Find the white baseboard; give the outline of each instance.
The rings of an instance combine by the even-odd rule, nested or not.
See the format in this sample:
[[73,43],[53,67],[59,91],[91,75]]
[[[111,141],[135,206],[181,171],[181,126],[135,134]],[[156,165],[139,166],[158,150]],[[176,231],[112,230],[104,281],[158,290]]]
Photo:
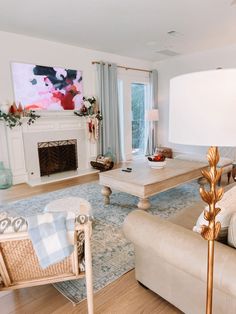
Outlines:
[[26,183],[27,181],[27,174],[25,173],[23,174],[13,175],[13,185],[19,184],[22,183]]

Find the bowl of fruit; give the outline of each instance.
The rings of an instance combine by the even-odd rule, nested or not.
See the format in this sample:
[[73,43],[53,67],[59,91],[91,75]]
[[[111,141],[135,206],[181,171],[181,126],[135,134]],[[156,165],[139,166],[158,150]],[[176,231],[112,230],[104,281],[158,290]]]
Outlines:
[[161,153],[159,153],[153,156],[149,156],[148,159],[148,164],[149,164],[151,168],[157,169],[161,169],[161,168],[165,167],[166,163],[165,156]]

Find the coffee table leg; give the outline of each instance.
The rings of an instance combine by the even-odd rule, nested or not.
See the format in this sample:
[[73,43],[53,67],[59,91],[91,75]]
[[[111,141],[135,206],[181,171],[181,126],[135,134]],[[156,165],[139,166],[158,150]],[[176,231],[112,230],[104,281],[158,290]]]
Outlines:
[[110,204],[110,196],[112,192],[110,188],[107,186],[103,186],[103,187],[101,191],[101,192],[104,197],[104,204],[106,205]]
[[150,208],[151,205],[148,199],[147,198],[141,199],[143,198],[140,198],[137,206],[138,206],[139,209],[146,210],[149,208]]

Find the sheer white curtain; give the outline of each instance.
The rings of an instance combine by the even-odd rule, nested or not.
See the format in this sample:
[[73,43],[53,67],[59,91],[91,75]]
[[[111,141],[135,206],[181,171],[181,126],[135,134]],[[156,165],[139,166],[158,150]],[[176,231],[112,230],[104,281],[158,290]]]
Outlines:
[[[155,147],[158,145],[157,140],[157,122],[152,123],[146,119],[145,137],[146,147],[146,155],[151,155],[154,151]],[[149,101],[146,107],[146,112],[150,110],[151,109],[157,109],[158,107],[158,73],[155,69],[150,72],[149,77],[150,82],[149,97]]]
[[124,114],[125,116],[124,101],[124,86],[123,81],[118,79],[118,94],[119,112],[119,122],[120,140],[120,159],[121,161],[125,161],[126,160],[125,149],[125,145],[124,141],[125,135]]
[[121,158],[120,130],[119,113],[118,88],[117,71],[117,67],[115,64],[111,64],[100,62],[97,66],[97,78],[98,96],[100,105],[101,113],[103,117],[102,123],[102,127],[100,139],[100,145],[99,149],[101,154],[105,154],[108,150],[110,147],[112,152],[116,158],[116,162],[119,162]]

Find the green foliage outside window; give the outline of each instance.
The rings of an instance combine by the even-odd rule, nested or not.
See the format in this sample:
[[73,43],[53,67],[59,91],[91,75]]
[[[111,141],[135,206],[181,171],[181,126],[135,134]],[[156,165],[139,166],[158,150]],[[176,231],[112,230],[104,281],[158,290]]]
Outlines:
[[144,152],[144,143],[145,121],[145,85],[143,84],[133,83],[132,86],[132,147],[133,151]]

